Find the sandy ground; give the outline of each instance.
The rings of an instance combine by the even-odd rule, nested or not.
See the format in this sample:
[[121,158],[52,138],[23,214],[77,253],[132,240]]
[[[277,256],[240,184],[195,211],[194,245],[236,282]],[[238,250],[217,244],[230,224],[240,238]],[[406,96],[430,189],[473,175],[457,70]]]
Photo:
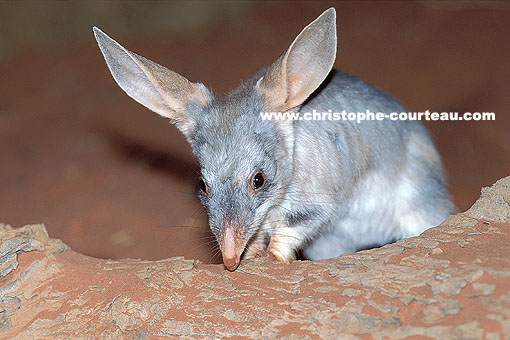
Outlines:
[[[51,52],[26,48],[4,59],[0,65],[0,220],[16,227],[31,223],[44,223],[52,237],[62,239],[77,252],[96,257],[158,259],[179,255],[211,262],[219,262],[207,225],[205,213],[194,194],[197,180],[196,165],[186,141],[174,127],[130,99],[114,84],[90,32],[90,39]],[[510,121],[508,93],[510,89],[508,61],[510,56],[510,8],[503,3],[471,3],[460,6],[452,3],[335,3],[330,2],[294,3],[283,2],[254,5],[241,23],[219,22],[210,30],[191,39],[177,36],[134,39],[108,31],[106,22],[102,28],[129,48],[177,71],[193,81],[201,81],[221,95],[261,66],[269,64],[287,47],[298,32],[324,9],[333,4],[337,8],[340,37],[336,67],[365,79],[395,96],[411,111],[489,111],[497,113],[495,122],[426,122],[443,158],[454,200],[460,212],[469,207],[479,195],[479,189],[508,174],[510,167]]]

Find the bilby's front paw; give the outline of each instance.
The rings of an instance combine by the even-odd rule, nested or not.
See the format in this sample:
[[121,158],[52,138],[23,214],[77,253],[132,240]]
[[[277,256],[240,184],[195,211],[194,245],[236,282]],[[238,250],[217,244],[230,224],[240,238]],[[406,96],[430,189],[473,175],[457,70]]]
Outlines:
[[294,261],[295,257],[293,253],[289,252],[282,252],[280,249],[271,247],[267,252],[269,256],[277,261],[285,263],[290,263]]

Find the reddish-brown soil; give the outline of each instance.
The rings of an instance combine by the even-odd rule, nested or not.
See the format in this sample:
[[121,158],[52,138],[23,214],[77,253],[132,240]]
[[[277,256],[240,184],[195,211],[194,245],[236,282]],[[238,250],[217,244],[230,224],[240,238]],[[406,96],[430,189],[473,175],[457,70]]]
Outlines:
[[[218,261],[204,211],[194,195],[197,180],[196,165],[186,141],[175,128],[126,96],[113,81],[95,44],[90,27],[82,27],[90,32],[90,39],[53,51],[34,49],[18,50],[0,63],[0,221],[17,227],[31,223],[44,223],[52,237],[61,239],[75,251],[96,257],[158,259],[181,255],[207,262]],[[433,5],[422,3],[362,3],[336,3],[340,40],[336,67],[359,76],[395,95],[410,111],[490,111],[496,114],[495,122],[426,122],[443,158],[454,200],[460,211],[466,210],[479,195],[479,189],[508,174],[510,167],[510,120],[508,94],[510,90],[509,7],[503,3],[440,3]],[[175,70],[194,81],[201,81],[221,95],[259,67],[268,64],[282,52],[301,29],[332,2],[254,4],[239,23],[220,22],[204,33],[192,37],[156,36],[133,40],[102,28],[129,48]]]

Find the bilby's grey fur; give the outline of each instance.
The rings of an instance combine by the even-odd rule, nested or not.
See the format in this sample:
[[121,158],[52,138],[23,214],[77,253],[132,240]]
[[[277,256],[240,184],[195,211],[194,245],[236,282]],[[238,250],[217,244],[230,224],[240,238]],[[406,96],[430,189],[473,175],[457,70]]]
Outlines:
[[[359,79],[344,73],[331,70],[336,54],[336,22],[334,9],[330,8],[304,29],[287,50],[269,67],[261,70],[223,99],[216,99],[202,84],[190,82],[182,76],[127,50],[95,27],[94,33],[109,68],[120,87],[136,100],[156,112],[171,119],[186,137],[199,161],[206,191],[199,195],[209,215],[210,228],[219,242],[226,267],[232,271],[238,266],[241,255],[252,258],[266,251],[281,261],[291,262],[299,249],[308,259],[321,259],[415,235],[443,221],[449,214],[452,207],[444,182],[440,159],[424,127],[417,121],[349,121],[261,120],[259,113],[264,111],[341,112],[399,112],[406,111],[393,98]],[[260,190],[255,190],[252,184],[254,173],[263,172],[266,182]]]

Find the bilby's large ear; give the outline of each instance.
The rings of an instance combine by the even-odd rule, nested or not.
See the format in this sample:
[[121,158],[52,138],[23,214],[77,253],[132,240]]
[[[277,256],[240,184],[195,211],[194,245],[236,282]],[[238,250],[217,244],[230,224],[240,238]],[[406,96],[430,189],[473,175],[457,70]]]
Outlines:
[[303,103],[309,95],[313,93],[325,79],[333,66],[336,56],[337,46],[336,23],[336,13],[334,8],[329,8],[310,24],[306,26],[289,47],[268,69],[257,85],[265,98],[267,108],[273,111],[286,111]]
[[93,32],[110,71],[113,77],[118,84],[129,96],[156,113],[169,118],[188,137],[195,120],[191,113],[186,111],[190,104],[207,105],[211,95],[204,85],[199,83],[192,83],[180,75],[160,65],[134,53],[129,51],[96,27],[94,27]]

